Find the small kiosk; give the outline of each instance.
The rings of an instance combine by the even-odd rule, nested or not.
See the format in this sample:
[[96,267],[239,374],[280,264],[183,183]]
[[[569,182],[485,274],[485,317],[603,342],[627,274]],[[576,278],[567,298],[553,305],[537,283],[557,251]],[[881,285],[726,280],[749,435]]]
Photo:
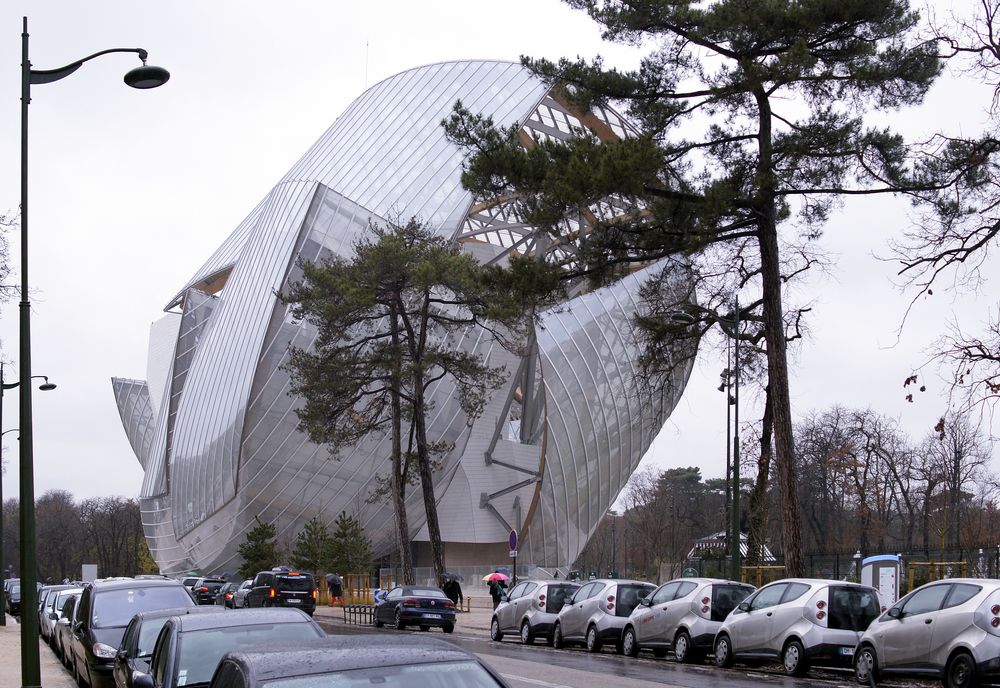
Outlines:
[[863,559],[861,563],[860,583],[876,588],[879,592],[884,606],[891,607],[899,598],[899,587],[901,575],[901,557],[897,555],[875,555]]

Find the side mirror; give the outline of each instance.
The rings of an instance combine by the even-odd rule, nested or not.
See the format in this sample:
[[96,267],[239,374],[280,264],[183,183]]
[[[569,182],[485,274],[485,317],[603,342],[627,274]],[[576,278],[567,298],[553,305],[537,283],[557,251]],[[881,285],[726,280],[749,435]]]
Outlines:
[[888,616],[891,618],[897,619],[901,618],[902,614],[900,607],[892,607],[888,612]]
[[154,688],[154,684],[152,676],[146,673],[136,672],[133,675],[133,680],[132,682],[133,688]]
[[54,621],[59,619],[59,615],[55,612],[51,612],[47,615],[49,619]]
[[75,633],[79,632],[82,627],[82,622],[78,620],[72,622],[72,629],[74,633]]
[[743,602],[738,605],[737,609],[742,612],[749,612],[751,608],[749,603],[747,602]]
[[646,597],[640,600],[640,605],[647,607],[651,606],[652,602],[650,597]]
[[507,593],[501,593],[500,598],[501,602],[505,602],[509,601],[509,597]]

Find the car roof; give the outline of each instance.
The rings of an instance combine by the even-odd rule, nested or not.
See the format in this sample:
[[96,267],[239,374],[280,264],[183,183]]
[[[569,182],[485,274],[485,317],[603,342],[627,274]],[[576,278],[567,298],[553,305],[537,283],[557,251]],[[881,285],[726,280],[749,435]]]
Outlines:
[[468,652],[441,640],[416,636],[363,634],[346,636],[340,635],[286,645],[260,646],[252,650],[239,650],[228,653],[225,657],[246,668],[248,673],[260,682],[279,678],[376,667],[463,661],[478,661],[476,657]]
[[754,587],[751,583],[729,579],[702,577],[683,577],[672,579],[663,583],[661,586],[671,583],[682,582],[693,582],[700,585],[707,584],[724,584],[741,585]]
[[140,622],[151,619],[169,618],[175,616],[181,616],[189,614],[214,613],[218,613],[219,610],[214,606],[196,606],[194,607],[185,607],[161,609],[151,610],[137,613],[133,618],[138,618]]
[[109,590],[130,589],[156,587],[183,587],[180,582],[170,579],[135,579],[129,578],[127,579],[104,580],[95,581],[89,584],[93,588],[94,592]]
[[656,585],[648,582],[632,579],[617,579],[596,579],[592,581],[586,581],[590,583],[619,584],[632,584],[650,586],[655,588]]
[[258,608],[241,610],[237,613],[227,610],[201,614],[177,616],[179,631],[184,632],[224,627],[246,626],[267,623],[314,623],[305,613],[293,608]]

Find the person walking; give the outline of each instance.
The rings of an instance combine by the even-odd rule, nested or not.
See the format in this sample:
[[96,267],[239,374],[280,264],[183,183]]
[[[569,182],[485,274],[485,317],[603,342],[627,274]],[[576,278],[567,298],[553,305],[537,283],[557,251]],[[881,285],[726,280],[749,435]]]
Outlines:
[[498,579],[496,580],[490,581],[489,590],[493,604],[493,609],[496,609],[500,603],[504,588],[503,581]]
[[464,602],[464,598],[461,587],[458,580],[455,578],[447,578],[442,586],[442,590],[451,601],[460,609],[461,604]]
[[333,607],[338,605],[344,607],[343,592],[343,581],[341,577],[335,573],[331,573],[326,576],[330,602],[328,606]]

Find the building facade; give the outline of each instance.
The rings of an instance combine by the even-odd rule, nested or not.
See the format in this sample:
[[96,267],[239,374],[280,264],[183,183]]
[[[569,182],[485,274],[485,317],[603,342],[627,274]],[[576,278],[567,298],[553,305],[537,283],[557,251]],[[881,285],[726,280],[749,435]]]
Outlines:
[[[152,555],[164,573],[236,570],[240,563],[237,548],[257,519],[277,524],[280,539],[290,543],[306,521],[317,515],[329,524],[344,510],[359,518],[379,555],[392,552],[393,511],[388,499],[373,499],[379,477],[389,473],[389,437],[373,436],[334,456],[299,432],[285,364],[291,347],[307,348],[316,334],[307,324],[295,321],[276,294],[301,278],[298,261],[350,254],[353,242],[374,224],[414,218],[459,243],[483,262],[505,260],[511,253],[545,250],[572,256],[573,241],[551,242],[519,219],[511,199],[474,198],[459,182],[466,153],[445,138],[441,123],[458,99],[471,111],[491,116],[498,126],[518,125],[525,146],[548,136],[563,139],[585,130],[606,140],[631,135],[630,125],[609,109],[579,113],[518,63],[463,60],[405,71],[370,88],[348,108],[167,303],[164,315],[151,325],[146,380],[113,379],[113,386],[126,434],[145,473],[140,495],[144,528]],[[520,359],[501,347],[482,331],[467,331],[459,345],[505,367],[509,377],[476,420],[462,415],[447,379],[433,389],[429,435],[451,447],[435,476],[439,516],[449,565],[488,563],[505,558],[509,530],[521,532],[521,562],[552,567],[572,563],[676,404],[690,372],[690,363],[680,365],[672,383],[652,395],[636,384],[634,362],[638,353],[632,322],[639,287],[654,264],[599,290],[577,284],[567,302],[543,315],[529,354]],[[566,220],[566,237],[578,236],[599,219],[635,210],[621,199],[610,199]],[[420,490],[409,490],[408,515],[416,542],[427,540]],[[688,289],[679,270],[676,288]]]

